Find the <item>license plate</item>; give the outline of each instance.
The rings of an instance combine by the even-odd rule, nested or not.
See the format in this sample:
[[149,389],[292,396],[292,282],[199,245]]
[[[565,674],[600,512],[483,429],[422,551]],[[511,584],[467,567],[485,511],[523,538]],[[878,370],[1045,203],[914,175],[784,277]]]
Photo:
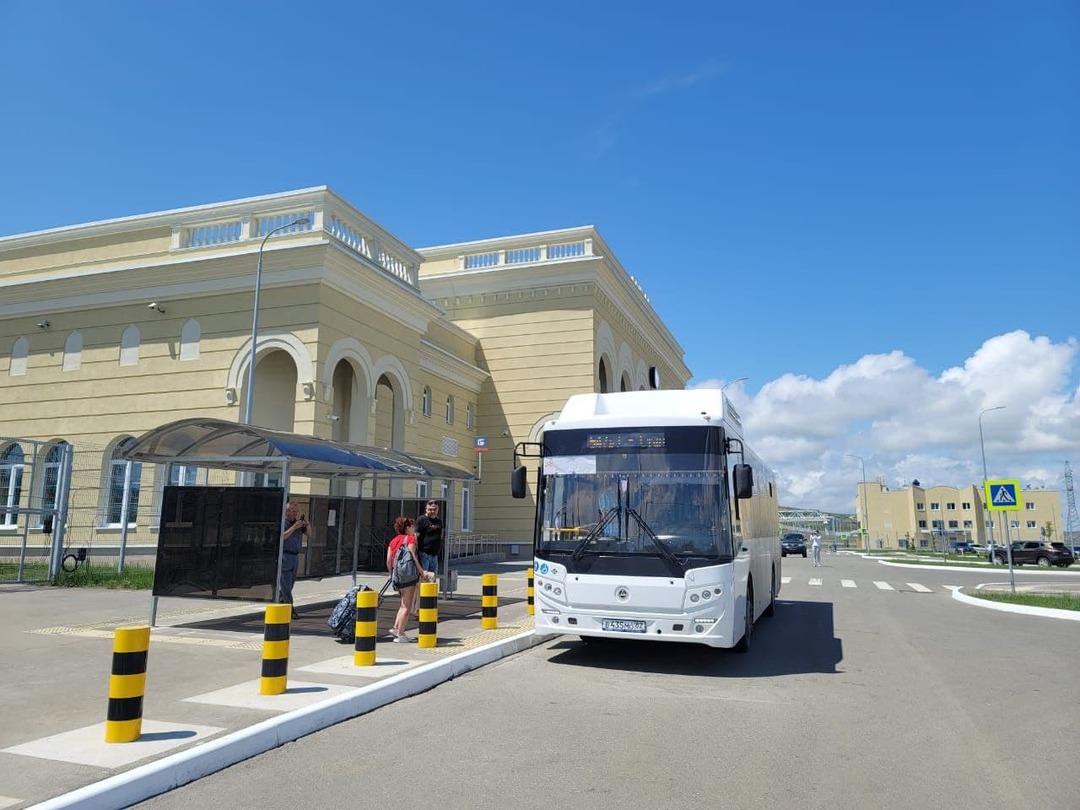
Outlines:
[[601,620],[601,629],[605,631],[617,632],[646,633],[646,622],[642,620],[612,619],[605,618]]

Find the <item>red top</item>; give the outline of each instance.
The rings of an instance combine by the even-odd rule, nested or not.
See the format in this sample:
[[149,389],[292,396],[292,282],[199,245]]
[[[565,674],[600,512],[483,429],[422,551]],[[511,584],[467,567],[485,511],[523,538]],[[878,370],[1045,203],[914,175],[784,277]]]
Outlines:
[[[388,551],[392,566],[398,551],[402,544],[410,539],[410,535],[402,534],[403,535],[398,535],[391,540]],[[413,537],[413,543],[415,546],[415,537]]]

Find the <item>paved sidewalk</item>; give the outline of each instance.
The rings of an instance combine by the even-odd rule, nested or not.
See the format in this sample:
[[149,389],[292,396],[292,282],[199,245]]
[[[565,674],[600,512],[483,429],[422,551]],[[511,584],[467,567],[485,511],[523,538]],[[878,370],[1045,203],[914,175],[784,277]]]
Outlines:
[[[149,623],[150,592],[0,585],[0,642],[2,646],[5,697],[0,739],[0,808],[24,807],[51,799],[50,807],[121,807],[130,802],[111,783],[129,787],[155,764],[186,759],[185,774],[201,755],[200,769],[209,773],[206,753],[215,748],[214,762],[233,761],[424,689],[532,643],[532,619],[526,615],[526,563],[490,563],[459,569],[458,592],[439,598],[438,647],[426,651],[413,644],[391,643],[388,631],[399,601],[390,589],[379,609],[376,666],[354,667],[352,645],[335,642],[325,621],[331,609],[352,584],[352,576],[296,583],[297,618],[291,627],[287,693],[272,697],[259,695],[264,606],[252,603],[161,598],[148,656],[142,735],[135,743],[109,744],[103,742],[115,627]],[[480,628],[481,573],[499,573],[499,628],[485,631]],[[386,578],[362,574],[358,579],[377,591]],[[246,746],[247,754],[222,752],[233,740]]]

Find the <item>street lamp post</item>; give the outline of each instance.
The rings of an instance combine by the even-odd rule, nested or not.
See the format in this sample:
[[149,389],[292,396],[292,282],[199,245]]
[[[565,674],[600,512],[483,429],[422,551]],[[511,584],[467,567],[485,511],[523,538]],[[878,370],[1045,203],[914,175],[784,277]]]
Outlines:
[[[983,496],[985,500],[986,482],[988,478],[982,422],[982,418],[985,413],[1007,408],[1003,405],[985,409],[980,412],[978,419],[980,443],[983,471]],[[992,553],[994,543],[993,526],[993,515],[988,508],[986,511],[990,514],[989,541],[989,545]]]
[[858,455],[850,453],[846,456],[854,458],[860,461],[862,473],[862,482],[861,487],[862,491],[863,511],[863,518],[865,529],[865,544],[867,553],[870,553],[870,542],[869,523],[867,499],[866,488],[865,463],[862,457]]
[[749,377],[743,376],[726,382],[722,385],[720,390],[724,391],[727,387],[736,383],[747,381]]
[[251,425],[253,416],[255,385],[255,368],[257,352],[257,344],[262,268],[263,264],[263,250],[268,239],[276,232],[290,228],[309,224],[310,220],[304,216],[295,220],[290,221],[268,231],[261,242],[258,253],[254,295],[252,334],[249,361],[247,395],[245,405],[244,424]]

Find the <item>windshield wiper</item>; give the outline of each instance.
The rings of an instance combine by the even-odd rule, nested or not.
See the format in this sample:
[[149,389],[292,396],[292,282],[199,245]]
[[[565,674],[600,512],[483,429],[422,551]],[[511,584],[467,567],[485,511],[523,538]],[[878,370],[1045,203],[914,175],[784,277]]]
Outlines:
[[683,562],[679,560],[667,546],[653,531],[635,509],[628,507],[627,511],[641,530],[647,535],[659,551],[663,559],[681,569],[683,568]]
[[581,541],[572,553],[570,558],[576,562],[583,555],[586,547],[599,536],[606,526],[619,511],[617,507],[613,507],[603,514],[597,526],[587,534],[585,538]]

